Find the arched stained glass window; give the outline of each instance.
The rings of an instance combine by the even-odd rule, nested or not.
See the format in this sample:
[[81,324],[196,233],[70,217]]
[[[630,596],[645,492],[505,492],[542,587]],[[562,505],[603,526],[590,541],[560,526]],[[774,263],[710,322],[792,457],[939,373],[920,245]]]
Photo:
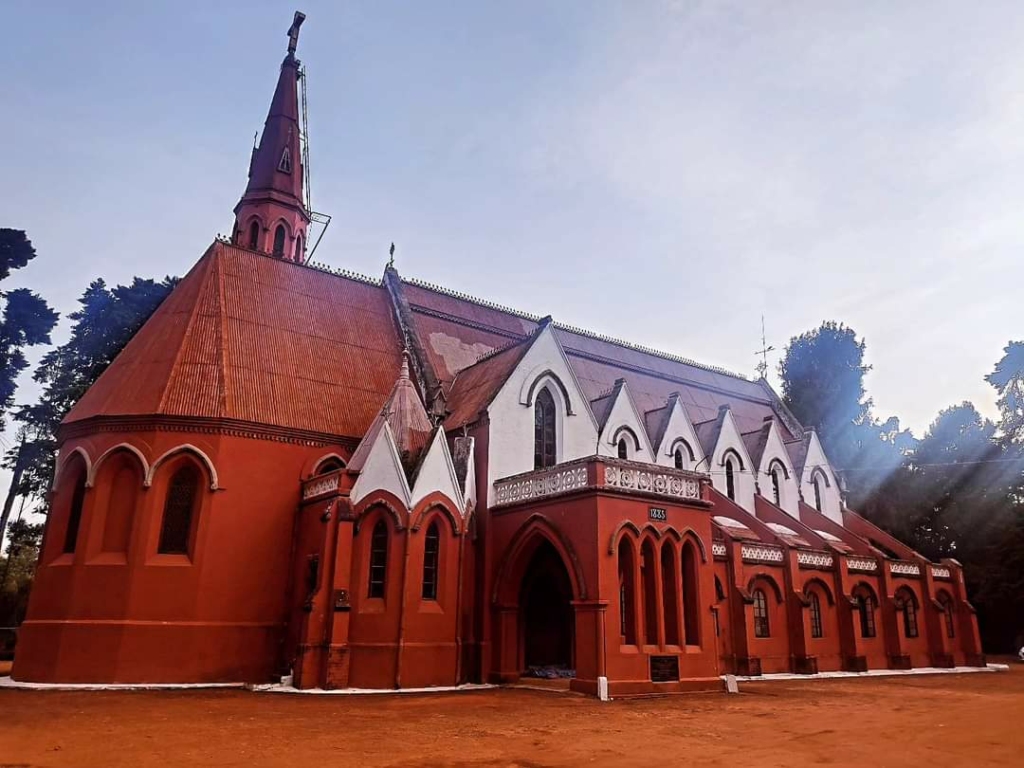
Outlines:
[[437,600],[440,545],[440,536],[438,523],[435,519],[428,528],[425,537],[422,587],[422,600]]
[[63,553],[71,553],[75,552],[79,531],[86,488],[86,481],[85,472],[81,471],[75,483],[65,535]]
[[368,598],[385,598],[388,548],[388,527],[385,520],[381,519],[376,522],[372,532],[368,579]]
[[534,407],[535,413],[535,470],[554,466],[556,462],[556,409],[554,400],[548,388],[542,388],[537,395]]
[[165,501],[158,552],[162,554],[189,554],[192,536],[194,512],[199,484],[199,472],[191,465],[184,465],[176,471],[169,482]]
[[735,484],[735,470],[733,464],[733,460],[731,457],[726,459],[725,466],[726,490],[728,498],[735,501],[736,497]]
[[764,590],[760,589],[755,589],[753,593],[754,636],[758,638],[766,638],[770,636],[770,630],[767,599]]
[[286,236],[286,231],[283,224],[279,224],[275,231],[273,249],[273,255],[278,256],[283,256]]
[[823,629],[821,607],[820,599],[817,593],[813,591],[809,594],[810,600],[810,612],[811,634],[812,638],[819,638],[823,637]]
[[861,594],[857,596],[857,608],[860,620],[861,636],[864,638],[874,638],[876,635],[875,618],[875,600],[871,595],[865,594]]

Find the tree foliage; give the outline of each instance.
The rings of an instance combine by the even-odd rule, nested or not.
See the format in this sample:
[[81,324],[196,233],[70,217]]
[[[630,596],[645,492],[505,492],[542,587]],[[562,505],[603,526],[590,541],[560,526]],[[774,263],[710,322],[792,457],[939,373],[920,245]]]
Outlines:
[[863,381],[865,345],[850,328],[831,322],[791,340],[781,367],[786,405],[807,425],[818,427],[824,449],[847,483],[849,505],[930,559],[955,558],[963,563],[970,596],[977,607],[986,648],[1005,651],[1024,641],[1024,508],[1024,342],[1010,342],[1003,357],[986,379],[999,393],[1000,420],[997,424],[982,417],[969,401],[942,410],[919,442],[893,417],[882,423],[874,419]]
[[[60,316],[40,296],[25,288],[19,288],[7,291],[0,291],[0,429],[4,428],[4,416],[13,403],[17,377],[28,365],[24,352],[25,347],[50,343],[50,333]],[[37,256],[35,250],[24,232],[19,230],[0,228],[0,280],[7,278],[12,271],[24,267]]]
[[9,523],[6,553],[0,559],[0,626],[15,626],[21,623],[25,613],[44,527],[42,524],[31,524],[21,519]]
[[997,389],[999,396],[997,403],[1001,413],[1000,430],[1004,440],[1024,445],[1024,341],[1011,341],[1004,349],[1004,356],[997,363],[993,371],[985,377],[987,382]]
[[[79,300],[80,308],[69,316],[73,323],[69,341],[45,354],[32,377],[44,388],[38,402],[19,407],[14,416],[22,425],[27,437],[26,448],[30,457],[19,491],[23,494],[43,499],[51,483],[57,443],[57,432],[62,419],[172,290],[178,279],[168,277],[160,281],[135,277],[131,284],[109,288],[102,279],[93,281]],[[10,451],[4,459],[5,466],[13,466],[16,452]]]

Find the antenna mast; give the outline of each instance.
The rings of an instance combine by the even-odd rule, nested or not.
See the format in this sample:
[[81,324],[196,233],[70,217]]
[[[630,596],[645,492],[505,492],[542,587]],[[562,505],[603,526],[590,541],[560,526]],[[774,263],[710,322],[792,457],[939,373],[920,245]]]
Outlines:
[[761,320],[762,330],[762,344],[761,349],[754,354],[761,357],[761,361],[757,364],[756,369],[762,378],[767,379],[768,366],[767,359],[768,353],[775,350],[775,347],[767,345],[766,339],[764,314],[762,314]]

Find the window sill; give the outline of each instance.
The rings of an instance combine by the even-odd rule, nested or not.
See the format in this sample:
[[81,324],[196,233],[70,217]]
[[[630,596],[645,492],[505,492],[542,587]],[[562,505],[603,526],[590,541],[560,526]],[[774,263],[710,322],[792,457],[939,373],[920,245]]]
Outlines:
[[171,567],[188,567],[194,565],[189,556],[184,554],[155,554],[147,559],[146,566]]

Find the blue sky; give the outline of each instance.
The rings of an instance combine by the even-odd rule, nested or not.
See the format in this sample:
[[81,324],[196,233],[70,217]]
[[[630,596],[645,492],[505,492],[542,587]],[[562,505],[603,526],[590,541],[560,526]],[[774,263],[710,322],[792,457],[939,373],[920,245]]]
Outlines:
[[[967,399],[994,417],[994,393],[983,380],[1009,339],[1024,336],[1024,45],[1024,5],[1017,2],[706,2],[566,0],[542,2],[308,2],[298,53],[308,68],[313,206],[334,216],[316,260],[377,276],[395,240],[400,273],[752,375],[763,312],[770,342],[781,349],[789,338],[828,319],[844,321],[868,340],[869,392],[879,417],[896,415],[919,436],[941,408]],[[286,40],[294,2],[57,3],[5,0],[1,144],[5,149],[0,225],[26,229],[40,256],[4,286],[31,285],[66,315],[90,280],[185,273],[217,233],[230,231],[233,207],[243,189],[252,134],[262,126]]]

